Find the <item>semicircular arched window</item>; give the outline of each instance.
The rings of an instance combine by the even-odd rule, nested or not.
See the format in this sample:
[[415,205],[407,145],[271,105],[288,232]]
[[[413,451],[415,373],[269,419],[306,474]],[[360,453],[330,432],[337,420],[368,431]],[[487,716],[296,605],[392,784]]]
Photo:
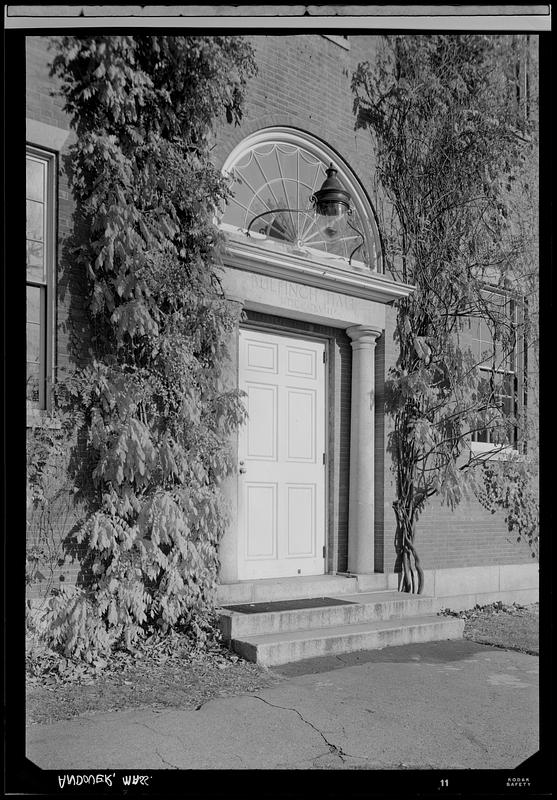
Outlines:
[[[365,268],[381,272],[379,237],[372,209],[357,179],[334,151],[324,144],[297,130],[285,128],[269,128],[248,137],[231,153],[222,170],[231,177],[233,197],[229,202],[220,221],[224,229],[246,232],[250,229],[250,235],[286,244],[294,252],[322,260],[333,259],[360,269]],[[338,173],[338,178],[351,197],[351,212],[333,233],[319,225],[311,198],[326,178],[326,171],[331,161]]]

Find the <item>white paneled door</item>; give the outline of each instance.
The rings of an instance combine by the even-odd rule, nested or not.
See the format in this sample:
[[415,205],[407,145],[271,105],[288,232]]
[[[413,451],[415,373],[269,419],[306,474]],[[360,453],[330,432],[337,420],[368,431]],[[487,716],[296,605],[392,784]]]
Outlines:
[[249,579],[324,574],[325,518],[325,343],[252,330],[240,330],[240,387],[247,395],[248,422],[241,429],[239,441],[239,579]]

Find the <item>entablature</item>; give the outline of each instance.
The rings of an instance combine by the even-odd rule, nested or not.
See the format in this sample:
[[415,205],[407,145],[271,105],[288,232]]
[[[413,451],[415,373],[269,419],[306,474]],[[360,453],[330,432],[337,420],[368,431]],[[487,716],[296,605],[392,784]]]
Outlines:
[[333,257],[328,258],[321,251],[318,258],[308,251],[295,251],[294,246],[271,241],[265,236],[253,234],[248,237],[239,230],[225,230],[227,242],[224,262],[227,266],[269,277],[281,279],[384,304],[389,304],[410,295],[415,289],[412,285],[395,281],[384,275],[364,269],[347,268],[345,261]]

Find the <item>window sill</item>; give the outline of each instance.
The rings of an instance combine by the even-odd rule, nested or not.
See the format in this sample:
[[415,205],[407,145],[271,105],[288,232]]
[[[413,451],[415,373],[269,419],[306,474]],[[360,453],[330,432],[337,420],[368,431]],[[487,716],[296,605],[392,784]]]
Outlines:
[[470,442],[470,459],[474,459],[480,461],[486,461],[503,460],[507,461],[516,460],[523,460],[523,456],[519,453],[517,449],[508,445],[494,445],[489,443],[477,442]]
[[58,420],[54,419],[49,415],[48,411],[30,407],[28,405],[27,410],[27,415],[26,428],[34,428],[38,427],[52,429],[61,429],[61,424]]

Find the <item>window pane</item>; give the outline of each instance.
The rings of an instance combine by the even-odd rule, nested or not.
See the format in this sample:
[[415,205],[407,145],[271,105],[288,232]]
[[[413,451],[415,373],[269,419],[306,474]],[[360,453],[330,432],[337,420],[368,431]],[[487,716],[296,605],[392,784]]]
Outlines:
[[[366,237],[356,232],[366,230],[357,209],[353,208],[350,226],[345,219],[334,236],[325,237],[316,224],[311,199],[326,177],[326,163],[302,147],[284,142],[273,142],[269,141],[255,146],[241,155],[231,169],[233,198],[224,211],[222,221],[246,230],[260,214],[267,214],[256,221],[251,230],[269,237],[293,244],[298,247],[324,251],[332,255],[348,260],[352,254],[357,261],[368,261],[369,255],[364,247]],[[274,216],[270,212],[285,208]]]
[[27,200],[27,238],[40,241],[44,241],[44,219],[43,221],[44,208],[44,204],[31,200]]
[[28,151],[26,161],[26,215],[27,221],[26,238],[27,316],[26,325],[27,399],[34,405],[44,409],[46,400],[46,380],[48,332],[46,326],[49,321],[46,309],[47,291],[50,290],[47,284],[51,268],[49,261],[54,243],[50,240],[53,218],[49,198],[49,170],[53,168],[54,162],[48,154],[33,153]]
[[40,325],[27,322],[27,363],[40,363],[41,338],[41,334]]
[[492,340],[492,335],[487,320],[481,318],[480,323],[480,337],[484,350],[490,349]]
[[513,372],[514,354],[514,349],[513,342],[509,340],[508,331],[505,331],[501,338],[495,342],[496,364],[497,369]]
[[502,396],[501,398],[503,413],[506,417],[512,416],[514,411],[512,397],[506,396]]
[[515,383],[514,374],[507,373],[502,376],[500,391],[501,400],[503,404],[503,408],[505,415],[509,416],[513,414],[515,409]]
[[471,347],[472,352],[476,358],[478,363],[483,363],[490,359],[492,355],[492,339],[491,334],[485,320],[475,317],[470,319],[470,332],[472,340]]
[[[479,323],[471,319],[472,349],[475,354],[481,353],[488,357],[480,370],[481,378],[481,389],[490,393],[489,403],[500,410],[504,417],[511,418],[517,413],[516,377],[514,373],[515,363],[515,354],[508,342],[503,343],[500,339],[494,341],[490,328],[494,324],[485,319]],[[509,299],[504,293],[493,291],[485,291],[484,297],[489,306],[489,313],[504,326],[508,322],[515,321],[516,313],[514,301]],[[504,425],[496,425],[490,430],[489,428],[472,436],[473,441],[497,444],[516,443],[517,430],[516,425],[510,437]],[[489,369],[493,359],[495,353],[495,372]]]
[[27,158],[26,167],[26,197],[29,199],[44,202],[45,174],[45,164],[30,158]]
[[38,364],[29,364],[28,362],[27,367],[26,398],[34,403],[38,403],[40,399],[40,368]]
[[27,286],[27,328],[26,345],[27,377],[27,384],[26,391],[28,400],[38,404],[43,402],[42,382],[44,382],[45,372],[44,332],[43,297],[45,290],[39,287]]
[[44,263],[44,245],[41,243],[27,240],[27,280],[34,281],[46,282]]
[[40,324],[41,318],[41,290],[39,287],[27,286],[27,321]]
[[44,244],[39,242],[28,240],[27,243],[27,265],[30,267],[40,267],[42,272],[44,261]]

